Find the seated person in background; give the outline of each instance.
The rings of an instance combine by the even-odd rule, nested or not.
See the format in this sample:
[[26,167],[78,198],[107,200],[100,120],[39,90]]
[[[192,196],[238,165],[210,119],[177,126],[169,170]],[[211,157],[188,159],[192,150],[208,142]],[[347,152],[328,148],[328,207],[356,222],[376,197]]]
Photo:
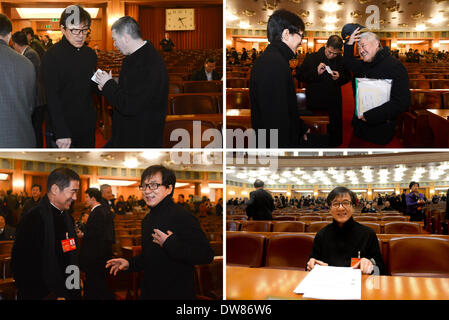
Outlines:
[[372,204],[370,203],[366,203],[364,207],[361,209],[361,213],[374,213],[378,212],[376,210],[372,208]]
[[379,209],[377,205],[377,202],[374,201],[371,206],[371,212],[374,213],[378,213],[379,211]]
[[6,222],[4,216],[0,215],[0,241],[4,241],[13,240],[15,239],[15,228],[8,225],[6,225]]
[[351,191],[344,187],[340,186],[333,189],[329,194],[326,200],[331,209],[330,212],[333,217],[333,222],[327,226],[318,231],[314,239],[313,247],[306,268],[309,271],[313,269],[315,265],[328,266],[351,267],[351,258],[362,258],[351,268],[360,269],[363,274],[385,274],[384,264],[382,258],[377,237],[373,230],[355,221],[352,217],[354,206],[356,202],[356,195]]
[[195,71],[192,75],[190,80],[195,81],[209,81],[216,80],[216,81],[221,79],[220,75],[215,71],[216,65],[216,61],[212,58],[207,58],[202,69]]
[[124,200],[124,197],[121,195],[120,195],[116,204],[116,213],[119,214],[125,214],[126,212],[126,208],[127,204]]
[[385,205],[382,209],[382,211],[394,211],[396,210],[392,207],[391,206],[389,201],[387,201],[386,200]]

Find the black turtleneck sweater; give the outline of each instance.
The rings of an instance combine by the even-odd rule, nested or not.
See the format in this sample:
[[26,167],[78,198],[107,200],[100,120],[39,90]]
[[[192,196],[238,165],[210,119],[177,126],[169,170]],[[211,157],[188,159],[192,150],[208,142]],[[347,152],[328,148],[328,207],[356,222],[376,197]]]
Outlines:
[[379,268],[380,274],[385,274],[385,269],[381,254],[377,237],[375,233],[372,229],[357,222],[351,218],[340,228],[336,221],[321,229],[316,235],[314,239],[313,248],[310,257],[325,262],[331,266],[350,267],[351,262],[351,258],[357,258],[359,250],[361,258],[374,259]]
[[[352,124],[354,128],[354,134],[358,137],[370,142],[377,144],[384,145],[390,142],[393,138],[395,133],[396,121],[400,113],[407,111],[411,102],[411,96],[409,88],[409,80],[407,71],[401,62],[392,56],[388,47],[384,47],[378,51],[372,61],[368,63],[354,58],[354,45],[345,45],[344,54],[344,64],[349,70],[353,72],[355,78],[388,79],[393,79],[391,91],[390,100],[380,106],[370,110],[364,113],[365,121],[358,119],[354,113]],[[355,86],[353,82],[354,96],[355,94]]]
[[[299,118],[299,114],[296,97],[296,90],[292,75],[292,71],[289,66],[289,61],[295,57],[295,54],[287,45],[280,41],[273,41],[266,49],[262,55],[258,58],[251,72],[250,85],[251,115],[252,129],[267,129],[266,136],[269,137],[269,129],[278,129],[278,147],[299,147],[301,136],[307,131],[302,120]],[[258,141],[259,148],[264,146]],[[264,147],[270,148],[268,144]]]
[[[129,271],[145,271],[141,284],[141,299],[151,299],[158,300],[195,299],[194,284],[194,265],[211,263],[214,255],[209,243],[196,218],[180,205],[174,203],[171,197],[167,196],[156,206],[149,213],[142,222],[142,254],[129,260],[130,266]],[[174,233],[166,239],[162,247],[153,242],[152,234],[154,229],[158,229],[165,233],[169,230]]]
[[44,55],[42,61],[42,75],[48,107],[48,112],[50,124],[46,124],[51,127],[49,131],[53,133],[55,139],[68,138],[72,139],[72,147],[79,148],[91,148],[95,147],[95,133],[96,111],[93,105],[92,95],[95,91],[96,85],[91,79],[96,70],[97,58],[95,51],[87,46],[79,48],[73,47],[64,36],[61,41],[52,46]]

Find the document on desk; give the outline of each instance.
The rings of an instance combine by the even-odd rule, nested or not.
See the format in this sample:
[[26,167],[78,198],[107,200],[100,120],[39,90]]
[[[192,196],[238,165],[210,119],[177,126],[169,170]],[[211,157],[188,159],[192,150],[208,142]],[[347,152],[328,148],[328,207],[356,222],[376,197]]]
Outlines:
[[361,270],[344,267],[338,267],[322,266],[316,265],[314,268],[303,280],[296,288],[294,292],[298,294],[303,294],[304,298],[324,299],[335,300],[361,300]]
[[378,79],[360,78],[356,78],[356,94],[355,103],[357,115],[360,119],[364,112],[368,111],[377,107],[389,101],[390,100],[390,96],[392,84],[392,79]]

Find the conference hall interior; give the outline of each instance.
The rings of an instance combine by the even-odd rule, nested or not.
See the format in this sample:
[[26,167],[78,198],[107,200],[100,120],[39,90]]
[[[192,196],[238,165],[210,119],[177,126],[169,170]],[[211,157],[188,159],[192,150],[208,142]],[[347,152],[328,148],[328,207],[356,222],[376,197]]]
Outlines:
[[[165,0],[131,1],[95,1],[89,0],[77,2],[69,1],[32,1],[13,0],[9,1],[0,1],[0,12],[6,15],[12,22],[12,34],[25,28],[32,28],[34,36],[45,48],[60,41],[62,37],[59,21],[63,11],[67,6],[79,4],[91,14],[92,22],[86,41],[88,46],[96,51],[98,59],[97,68],[112,73],[113,78],[117,81],[122,67],[122,62],[125,57],[114,45],[111,27],[120,17],[127,15],[136,20],[140,27],[143,40],[148,40],[162,56],[166,66],[169,78],[169,94],[162,147],[170,148],[180,141],[170,141],[170,134],[174,129],[181,128],[192,133],[193,119],[202,121],[202,131],[212,128],[221,130],[223,120],[222,85],[223,67],[223,9],[222,0],[181,0],[177,1]],[[94,93],[93,97],[96,116],[95,148],[103,148],[111,137],[112,115],[115,109],[103,95]],[[202,70],[207,59],[213,59],[216,75],[212,81],[192,80],[194,72]],[[42,137],[38,139],[38,147],[47,147],[48,134],[45,130],[45,120],[42,125]],[[163,47],[160,43],[167,37],[174,46]],[[193,147],[193,142],[189,140],[189,147]]]
[[[226,299],[301,299],[301,295],[292,292],[307,274],[305,270],[317,233],[335,222],[333,207],[325,201],[331,191],[338,186],[343,186],[354,192],[357,198],[352,206],[352,220],[372,229],[376,235],[386,272],[379,276],[362,274],[361,300],[432,300],[447,299],[449,279],[449,248],[447,199],[449,187],[449,152],[399,152],[358,150],[328,151],[307,151],[259,153],[227,153],[226,180]],[[274,204],[271,221],[261,215],[268,206],[263,203],[262,192],[268,192]],[[416,192],[424,201],[417,208],[418,216],[409,211],[409,198]],[[263,188],[256,184],[259,179],[264,183]]]
[[[33,202],[34,197],[41,199],[47,194],[47,179],[50,173],[57,168],[69,168],[80,176],[79,190],[69,212],[77,228],[84,230],[82,226],[88,224],[91,210],[86,201],[88,189],[93,188],[101,189],[101,185],[109,185],[114,216],[113,221],[115,236],[115,242],[112,246],[113,257],[131,258],[142,252],[142,221],[151,211],[143,198],[143,193],[139,189],[142,172],[149,166],[160,165],[174,171],[176,182],[173,195],[173,202],[181,205],[197,220],[213,252],[213,259],[210,264],[194,265],[194,280],[195,298],[209,300],[222,299],[223,263],[223,217],[222,152],[175,153],[151,151],[133,152],[120,152],[92,151],[90,152],[1,152],[0,157],[0,217],[3,222],[0,227],[0,300],[13,300],[17,298],[17,289],[12,272],[11,253],[17,228],[22,220],[29,202]],[[116,300],[138,300],[140,296],[140,282],[145,272],[120,272],[116,276],[108,275],[106,284]],[[81,291],[85,280],[85,273],[81,268]],[[79,240],[81,251],[83,247],[83,238]]]
[[[297,57],[289,61],[295,83],[298,108],[300,116],[313,133],[324,135],[329,131],[329,113],[325,108],[311,111],[307,104],[307,91],[308,83],[296,79],[297,71],[309,54],[317,53],[324,46],[331,35],[341,36],[343,26],[350,23],[356,23],[366,27],[362,31],[372,31],[378,36],[383,47],[389,47],[392,55],[402,63],[407,70],[411,95],[411,102],[407,110],[398,116],[394,137],[385,147],[391,148],[412,147],[448,147],[448,124],[447,120],[449,104],[449,29],[448,2],[444,0],[324,0],[254,1],[230,0],[226,3],[225,15],[226,25],[226,90],[227,124],[229,128],[252,128],[250,107],[249,82],[252,68],[256,60],[268,46],[267,23],[270,16],[275,10],[286,9],[298,15],[304,21],[305,29],[301,44],[297,50]],[[337,147],[352,147],[350,143],[353,130],[351,124],[354,112],[353,86],[350,81],[341,87],[342,97],[342,119],[343,137]],[[378,26],[369,27],[376,17],[379,21]],[[354,54],[358,57],[358,48]]]

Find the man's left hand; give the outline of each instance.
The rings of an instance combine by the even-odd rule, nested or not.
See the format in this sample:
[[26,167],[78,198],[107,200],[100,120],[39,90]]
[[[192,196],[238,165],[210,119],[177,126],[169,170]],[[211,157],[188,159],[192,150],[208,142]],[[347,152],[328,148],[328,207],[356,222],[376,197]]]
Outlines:
[[96,75],[96,80],[98,83],[98,87],[100,91],[101,91],[105,83],[111,79],[112,79],[112,71],[109,72],[109,73],[102,71],[104,72],[98,73]]
[[167,238],[173,234],[174,233],[169,230],[167,230],[167,234],[158,229],[153,229],[154,233],[152,234],[153,240],[153,242],[157,244],[162,247]]
[[337,71],[332,71],[332,79],[334,80],[338,80],[339,78],[339,72]]
[[363,114],[360,118],[359,116],[359,119],[366,122],[367,121],[364,116]]
[[364,274],[371,274],[374,270],[374,266],[372,262],[369,259],[363,258],[352,267],[354,269],[361,269],[363,275]]

